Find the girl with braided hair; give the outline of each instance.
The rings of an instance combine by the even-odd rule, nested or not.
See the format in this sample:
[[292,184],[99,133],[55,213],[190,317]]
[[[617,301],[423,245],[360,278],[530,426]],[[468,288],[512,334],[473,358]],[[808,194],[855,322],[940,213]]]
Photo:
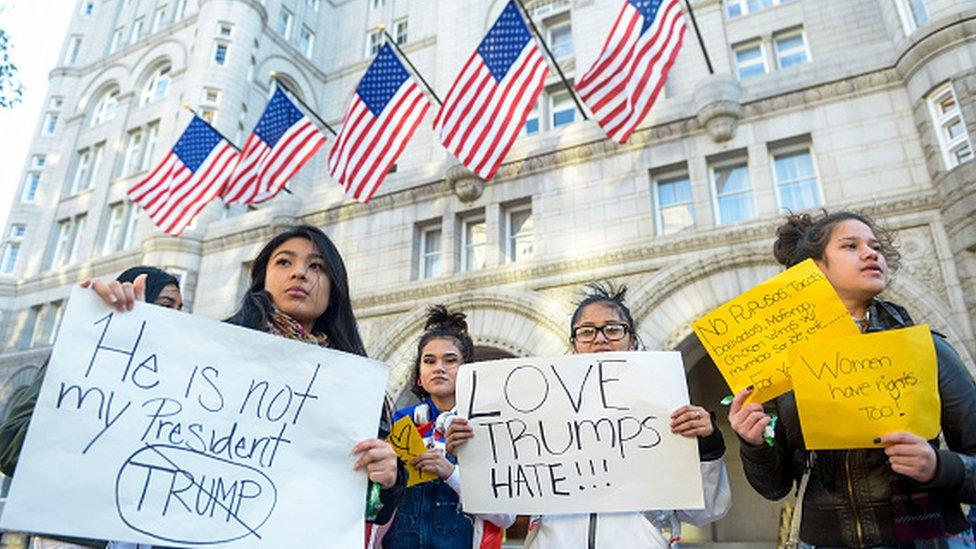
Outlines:
[[398,410],[393,417],[394,423],[404,417],[411,417],[428,448],[426,453],[412,461],[412,465],[420,471],[436,475],[436,479],[407,489],[391,525],[383,539],[384,549],[457,549],[468,547],[483,549],[500,548],[503,530],[515,521],[511,515],[472,516],[462,513],[459,499],[460,479],[455,457],[445,452],[444,422],[455,405],[455,385],[459,366],[474,359],[474,345],[463,313],[449,311],[444,305],[436,305],[429,308],[424,331],[418,342],[413,374],[414,384],[411,390],[421,400],[417,404]]

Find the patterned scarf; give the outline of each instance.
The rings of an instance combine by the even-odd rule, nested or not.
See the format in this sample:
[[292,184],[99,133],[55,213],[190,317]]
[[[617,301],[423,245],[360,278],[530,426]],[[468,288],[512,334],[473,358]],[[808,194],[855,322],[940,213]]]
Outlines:
[[288,339],[300,341],[328,348],[330,345],[326,334],[318,332],[308,333],[300,323],[291,317],[275,309],[270,315],[268,327],[268,333],[284,337]]

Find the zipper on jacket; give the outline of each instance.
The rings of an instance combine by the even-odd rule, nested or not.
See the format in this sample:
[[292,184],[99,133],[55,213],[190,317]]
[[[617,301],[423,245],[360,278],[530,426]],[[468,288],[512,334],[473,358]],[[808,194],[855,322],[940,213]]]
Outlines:
[[855,530],[857,537],[857,547],[864,547],[863,538],[863,533],[858,512],[852,481],[850,459],[851,452],[848,450],[845,454],[845,471],[849,497],[854,516],[855,526]]
[[596,537],[597,517],[597,513],[591,513],[589,517],[588,534],[588,549],[596,549]]

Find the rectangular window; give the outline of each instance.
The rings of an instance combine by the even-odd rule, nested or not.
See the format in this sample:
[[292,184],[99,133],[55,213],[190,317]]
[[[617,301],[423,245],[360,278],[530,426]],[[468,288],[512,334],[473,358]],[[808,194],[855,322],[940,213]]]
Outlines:
[[74,224],[71,232],[70,243],[70,250],[67,255],[69,264],[74,264],[77,260],[80,246],[80,242],[85,230],[85,226],[87,218],[87,214],[81,214],[75,217]]
[[22,238],[26,233],[26,226],[22,224],[11,224],[9,236],[11,238]]
[[158,143],[159,125],[158,121],[149,123],[146,131],[145,148],[140,166],[140,170],[143,171],[149,170],[152,165],[154,158],[155,149]]
[[129,40],[129,44],[133,44],[139,40],[142,34],[144,27],[145,22],[143,18],[135,19]]
[[929,15],[925,0],[895,0],[897,10],[902,23],[905,34],[909,36],[915,29],[929,21]]
[[46,135],[53,135],[56,131],[58,115],[57,113],[47,113],[44,120],[43,130]]
[[59,110],[62,108],[63,102],[63,98],[59,96],[55,96],[50,98],[49,103],[49,109]]
[[36,197],[40,182],[40,172],[29,172],[25,184],[22,194],[21,199],[22,202],[35,202]]
[[177,0],[174,9],[173,21],[175,22],[183,19],[185,15],[187,0]]
[[576,117],[576,109],[575,104],[568,92],[561,91],[550,95],[550,111],[551,115],[550,124],[553,129],[569,124],[575,121]]
[[202,107],[200,109],[200,117],[212,126],[215,124],[216,114],[217,116],[216,110],[212,108]]
[[716,208],[716,223],[719,225],[752,219],[756,217],[747,162],[743,159],[709,167],[710,171]]
[[397,45],[403,45],[407,43],[408,39],[408,30],[409,30],[407,18],[402,18],[394,22],[394,31],[395,41]]
[[127,249],[134,245],[136,233],[138,225],[138,209],[134,206],[132,202],[127,201],[127,216],[124,235],[122,239],[122,249]]
[[129,132],[128,133],[124,160],[122,174],[123,178],[129,176],[139,171],[140,165],[139,159],[142,152],[142,133],[141,129],[136,129]]
[[291,13],[286,9],[282,8],[279,14],[279,17],[277,29],[278,34],[286,40],[289,40],[291,36],[292,24],[293,18]]
[[125,204],[122,202],[118,202],[110,206],[106,228],[104,234],[105,236],[101,251],[104,256],[120,250],[123,242],[123,233],[125,225]]
[[759,40],[745,44],[739,45],[734,47],[734,57],[739,80],[750,77],[767,73],[767,69],[763,45]]
[[31,348],[35,343],[35,338],[38,328],[40,317],[41,306],[39,305],[28,309],[17,343],[17,348],[23,350]]
[[374,29],[376,30],[369,31],[367,35],[366,52],[366,57],[372,57],[377,54],[382,43],[383,33],[380,29]]
[[808,63],[810,59],[802,29],[798,29],[775,34],[773,38],[775,54],[778,68],[783,69],[795,65]]
[[564,59],[573,55],[572,29],[569,21],[564,21],[553,25],[547,29],[549,46],[551,52],[556,59]]
[[694,208],[690,180],[686,174],[674,174],[654,178],[654,200],[657,234],[664,235],[676,233],[694,226]]
[[422,228],[420,232],[420,260],[419,265],[420,269],[419,278],[424,279],[428,279],[440,276],[442,269],[442,264],[441,260],[442,252],[442,232],[439,225],[430,227]]
[[928,102],[930,113],[933,119],[934,127],[947,170],[951,170],[960,164],[973,160],[973,150],[954,89],[950,83],[946,83],[929,94]]
[[320,0],[306,0],[306,6],[311,9],[315,12],[319,12]]
[[776,5],[784,4],[793,0],[725,0],[727,17],[733,18],[752,13],[762,9]]
[[508,262],[516,262],[531,258],[533,254],[533,244],[532,240],[533,224],[531,205],[527,204],[512,207],[506,210],[505,215],[505,255]]
[[370,0],[370,3],[371,9],[377,9],[385,5],[386,1],[387,0]]
[[90,0],[86,0],[82,5],[82,14],[87,15],[92,15],[94,8],[94,1]]
[[124,28],[117,28],[114,32],[112,36],[109,51],[110,54],[116,52],[120,47],[123,41]]
[[215,64],[222,66],[226,64],[227,57],[228,53],[228,47],[226,44],[218,43],[215,46],[213,59]]
[[33,155],[31,159],[31,167],[36,169],[40,169],[45,167],[46,163],[46,155]]
[[69,195],[73,195],[86,187],[91,178],[91,172],[92,152],[88,149],[84,149],[78,152],[78,161],[76,166],[75,175],[71,185]]
[[85,189],[92,188],[97,180],[101,165],[103,161],[105,145],[105,143],[103,142],[96,145],[94,150],[92,167],[90,176],[86,183]]
[[220,90],[213,88],[204,88],[203,96],[203,100],[209,104],[215,105],[219,105],[220,99]]
[[71,218],[59,220],[54,251],[52,255],[52,267],[56,268],[65,265],[70,255],[70,242],[72,225]]
[[816,172],[810,148],[806,146],[802,148],[773,152],[773,168],[780,208],[781,213],[793,212],[817,207],[822,204]]
[[540,133],[540,123],[539,104],[537,103],[528,116],[523,129],[523,135],[532,135]]
[[303,26],[300,33],[299,48],[305,57],[311,59],[313,55],[315,37],[314,33],[307,28]]
[[157,9],[154,14],[152,23],[151,32],[154,33],[158,32],[162,27],[165,20],[166,12],[166,6],[162,6]]
[[463,271],[471,271],[484,268],[486,263],[486,226],[484,216],[476,216],[462,219],[461,265]]
[[232,32],[233,28],[231,24],[226,23],[222,23],[219,25],[218,32],[219,36],[226,38],[230,38],[232,36]]
[[63,316],[64,310],[63,301],[57,301],[50,304],[48,312],[49,319],[45,328],[48,338],[47,344],[52,345],[54,344]]
[[13,273],[16,267],[16,263],[19,253],[21,244],[18,242],[8,242],[5,247],[2,262],[2,273],[7,274]]
[[74,35],[70,37],[68,47],[66,51],[65,64],[73,64],[78,60],[82,39],[81,35]]

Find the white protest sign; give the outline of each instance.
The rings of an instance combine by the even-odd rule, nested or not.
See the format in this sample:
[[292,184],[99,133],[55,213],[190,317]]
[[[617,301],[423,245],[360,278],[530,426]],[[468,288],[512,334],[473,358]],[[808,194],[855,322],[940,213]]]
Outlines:
[[389,368],[375,361],[140,303],[131,312],[113,313],[91,291],[75,288],[68,305],[0,523],[3,529],[168,545],[223,545],[246,547],[354,547],[362,546],[367,479],[363,472],[353,472],[351,450],[358,440],[375,437]]
[[697,440],[670,433],[670,412],[690,401],[679,352],[616,352],[502,360],[462,365],[457,377],[458,414],[469,419],[475,436],[459,450],[463,509],[470,513],[553,514],[703,508],[703,496]]

